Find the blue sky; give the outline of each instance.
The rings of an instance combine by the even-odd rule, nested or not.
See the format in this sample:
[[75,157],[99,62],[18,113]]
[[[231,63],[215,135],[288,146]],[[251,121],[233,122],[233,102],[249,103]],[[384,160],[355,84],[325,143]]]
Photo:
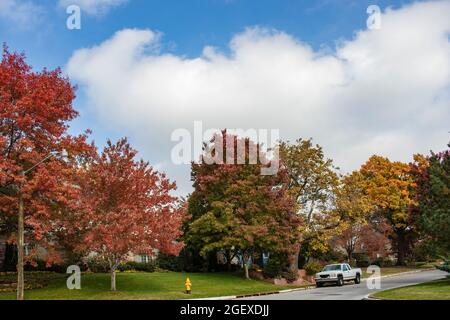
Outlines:
[[[342,39],[350,39],[356,31],[365,28],[367,19],[366,8],[371,4],[377,4],[382,8],[391,7],[395,8],[412,1],[338,0],[216,0],[131,0],[98,15],[92,15],[82,12],[82,30],[67,30],[66,25],[67,14],[64,7],[59,5],[57,0],[44,0],[34,1],[18,0],[18,2],[34,3],[41,8],[35,22],[21,24],[5,18],[0,21],[0,40],[6,42],[11,49],[25,52],[31,65],[36,69],[64,67],[75,50],[99,44],[117,31],[126,28],[152,29],[162,32],[164,36],[161,50],[188,57],[198,56],[206,45],[212,45],[220,48],[224,51],[228,50],[228,44],[234,34],[241,32],[247,27],[256,25],[285,31],[316,49],[333,46]],[[108,130],[104,132],[94,115],[83,112],[82,117],[76,121],[74,132],[84,127],[95,128],[94,135],[100,143],[107,137],[115,133]],[[82,112],[85,105],[82,89],[75,104]]]
[[[206,46],[213,46],[219,52],[231,67],[224,75],[228,75],[230,70],[243,69],[231,79],[257,88],[246,98],[257,105],[266,91],[273,95],[274,102],[280,100],[277,95],[283,88],[274,89],[279,81],[271,83],[274,74],[283,78],[284,66],[274,67],[267,76],[267,88],[242,76],[249,70],[239,59],[230,57],[259,43],[269,52],[275,47],[273,58],[277,59],[279,51],[292,53],[297,74],[307,73],[317,87],[311,87],[298,79],[297,88],[304,90],[306,98],[294,95],[281,102],[287,113],[301,105],[292,117],[308,117],[335,132],[332,140],[327,129],[310,128],[307,124],[285,124],[283,117],[277,122],[247,121],[253,126],[272,127],[278,125],[288,139],[313,136],[346,171],[353,169],[366,157],[372,153],[380,153],[404,161],[414,152],[426,152],[430,149],[445,147],[449,127],[433,119],[448,117],[449,75],[448,24],[450,13],[445,14],[449,1],[424,3],[415,1],[335,0],[304,1],[290,0],[100,0],[106,3],[122,2],[99,12],[93,12],[92,0],[72,0],[82,4],[82,30],[67,30],[66,23],[65,0],[1,0],[0,9],[0,42],[6,42],[11,49],[25,52],[29,63],[37,69],[62,67],[65,73],[69,64],[78,68],[69,75],[74,83],[80,86],[75,106],[82,114],[72,125],[72,132],[79,132],[87,128],[93,129],[93,137],[100,146],[108,136],[114,139],[125,135],[135,142],[144,157],[168,171],[173,170],[175,178],[188,181],[188,175],[170,167],[168,150],[160,146],[170,142],[170,132],[181,125],[167,123],[153,115],[161,108],[173,108],[171,79],[188,76],[193,68],[184,66],[199,63],[216,72],[222,72],[224,68],[221,62],[208,64],[202,53]],[[135,95],[135,90],[123,91],[124,102],[109,101],[109,94],[123,89],[116,83],[111,83],[110,92],[104,90],[96,75],[115,69],[116,61],[108,53],[121,46],[127,47],[130,35],[117,36],[117,43],[101,56],[111,63],[105,70],[80,71],[91,62],[98,58],[93,48],[106,44],[116,33],[126,29],[147,30],[160,33],[163,37],[151,43],[157,45],[159,51],[129,58],[130,65],[139,68],[155,68],[168,57],[176,57],[176,70],[166,78],[163,73],[157,82],[147,72],[135,76],[148,80],[148,96]],[[180,94],[194,117],[182,125],[189,128],[192,119],[202,120],[195,108],[203,103],[197,92],[196,84],[187,83]],[[380,32],[366,30],[367,7],[374,4],[380,7],[387,22]],[[208,96],[212,109],[231,94],[242,95],[241,91],[229,86],[224,89],[202,85],[207,92],[215,92],[215,96]],[[417,78],[427,79],[427,84],[407,83],[409,71],[429,60],[437,62],[417,74]],[[145,132],[145,126],[132,117],[122,117],[126,110],[138,117],[149,117],[148,127],[155,126],[155,131]],[[275,35],[257,31],[256,41],[246,29],[256,26],[266,30],[275,29],[282,33]],[[323,110],[327,110],[337,100],[339,115],[335,114],[327,121]],[[366,70],[360,58],[361,51],[366,55],[364,59],[381,63]],[[234,53],[230,41],[243,34],[242,45]],[[410,127],[399,125],[401,117],[415,113],[417,118],[408,120]],[[87,60],[80,61],[72,59],[83,48],[87,49]],[[347,93],[333,92],[335,85],[346,86],[354,80]],[[406,106],[412,98],[416,105],[394,112],[393,106]],[[106,100],[111,106],[117,115],[104,114]],[[233,100],[238,109],[248,108],[245,100]],[[258,107],[265,112],[280,107],[276,104]],[[224,127],[237,124],[232,121],[211,122]],[[140,37],[142,42],[150,35],[133,31],[133,37]],[[415,89],[417,97],[411,97],[407,90],[416,86],[423,89]],[[371,95],[376,91],[381,92],[385,102]],[[323,101],[318,98],[330,92],[335,94]],[[418,25],[405,28],[408,18]],[[351,140],[355,136],[364,136],[365,142]],[[354,162],[347,159],[349,152],[355,152]],[[151,98],[161,92],[169,92],[165,97]],[[388,114],[392,121],[377,121]],[[430,114],[420,114],[415,111],[428,109]],[[348,145],[350,151],[341,152],[344,144]],[[415,29],[420,34],[416,37],[410,36]],[[424,136],[423,132],[432,127],[433,131]],[[154,57],[156,62],[152,63],[145,59]],[[447,41],[442,40],[441,34],[447,34]],[[128,82],[133,82],[133,76],[127,75]],[[304,58],[302,50],[311,51]],[[128,101],[138,101],[132,105],[126,105]],[[205,115],[205,121],[215,116]],[[425,52],[421,51],[424,46],[430,49]],[[382,70],[377,79],[373,75]],[[428,43],[429,39],[435,39],[435,43]],[[394,85],[385,87],[392,80]],[[155,133],[163,136],[155,139]],[[382,72],[387,65],[389,70]]]
[[342,38],[347,39],[352,37],[355,31],[365,28],[367,19],[366,8],[372,4],[377,4],[381,8],[398,7],[413,1],[339,0],[216,0],[131,0],[102,14],[96,15],[82,14],[82,29],[69,31],[66,27],[66,20],[68,16],[56,0],[34,0],[36,4],[42,7],[44,11],[40,13],[37,24],[21,26],[10,20],[3,18],[0,22],[0,39],[14,49],[26,52],[30,62],[37,68],[46,67],[64,66],[73,51],[79,48],[94,45],[109,37],[118,30],[125,28],[148,28],[163,32],[165,40],[165,50],[188,56],[197,56],[205,45],[212,45],[226,49],[226,45],[234,34],[242,31],[245,27],[259,25],[283,30],[317,49],[323,45],[334,45],[335,41]]

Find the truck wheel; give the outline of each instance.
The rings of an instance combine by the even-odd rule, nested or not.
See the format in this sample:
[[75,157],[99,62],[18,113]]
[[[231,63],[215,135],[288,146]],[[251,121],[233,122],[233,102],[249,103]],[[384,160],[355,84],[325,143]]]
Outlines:
[[323,284],[318,282],[316,282],[316,287],[319,288],[323,286]]
[[342,276],[339,276],[337,281],[337,285],[339,286],[343,286],[344,282]]
[[355,280],[355,284],[359,284],[361,282],[360,275],[361,274],[357,274]]

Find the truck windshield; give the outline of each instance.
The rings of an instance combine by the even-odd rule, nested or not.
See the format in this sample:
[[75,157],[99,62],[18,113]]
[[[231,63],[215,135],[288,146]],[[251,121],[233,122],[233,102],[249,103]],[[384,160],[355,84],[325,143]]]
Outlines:
[[341,270],[341,265],[327,265],[329,266],[325,266],[322,271],[337,271]]

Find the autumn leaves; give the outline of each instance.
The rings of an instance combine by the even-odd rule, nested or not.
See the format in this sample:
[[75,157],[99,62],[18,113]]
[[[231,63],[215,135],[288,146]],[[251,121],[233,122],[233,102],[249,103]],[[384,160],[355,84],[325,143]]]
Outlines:
[[[26,257],[31,264],[35,258],[46,260],[49,264],[61,262],[63,258],[77,254],[82,257],[94,253],[108,262],[111,270],[111,289],[115,291],[115,271],[118,265],[125,260],[130,253],[151,255],[156,250],[170,254],[177,254],[183,245],[179,240],[181,233],[180,229],[185,210],[178,198],[170,194],[177,186],[142,160],[135,160],[137,153],[124,138],[115,143],[109,141],[102,152],[98,153],[94,144],[87,143],[88,133],[73,137],[67,131],[69,124],[78,114],[71,105],[75,97],[74,88],[59,70],[35,72],[26,63],[23,55],[12,53],[5,46],[0,67],[0,169],[1,194],[0,199],[0,233],[7,235],[12,242],[23,237],[30,247],[43,250],[34,250]],[[17,215],[19,204],[24,214],[24,230],[17,228]],[[65,159],[47,156],[62,150],[68,151]],[[23,274],[23,264],[19,260],[18,269],[20,278]]]
[[[119,264],[128,258],[129,253],[152,255],[157,251],[178,256],[181,250],[199,259],[191,264],[206,264],[217,258],[217,253],[222,253],[228,265],[237,259],[241,261],[245,276],[249,277],[248,267],[255,254],[265,252],[284,259],[281,265],[285,272],[297,273],[299,253],[308,258],[322,256],[340,246],[346,251],[349,261],[356,249],[363,247],[375,255],[397,255],[398,264],[404,264],[412,254],[413,245],[431,239],[436,243],[448,240],[448,233],[439,232],[448,225],[438,223],[448,218],[448,151],[428,157],[417,156],[411,165],[373,155],[359,170],[344,176],[340,175],[330,159],[326,158],[321,147],[303,139],[292,142],[280,142],[277,147],[279,155],[276,172],[268,176],[260,173],[271,164],[259,143],[223,132],[221,145],[225,148],[232,140],[233,150],[240,144],[244,153],[222,151],[223,158],[232,155],[234,161],[219,161],[192,163],[191,173],[194,190],[186,202],[172,194],[177,185],[143,160],[137,160],[138,154],[125,139],[107,143],[100,153],[93,143],[88,143],[89,131],[75,137],[68,133],[69,123],[78,115],[71,105],[75,97],[74,88],[59,70],[35,72],[27,64],[23,55],[11,53],[5,46],[0,68],[0,235],[7,235],[12,243],[23,235],[27,244],[47,249],[38,257],[50,263],[57,263],[74,254],[81,257],[94,253],[108,262],[111,273],[111,289],[116,290],[115,272]],[[19,207],[23,209],[25,230],[18,233],[17,218]],[[67,150],[67,157],[46,157]],[[205,148],[202,156],[217,156]],[[256,151],[255,162],[250,162],[251,150]],[[24,174],[30,167],[35,169]],[[239,155],[244,161],[237,161]]]

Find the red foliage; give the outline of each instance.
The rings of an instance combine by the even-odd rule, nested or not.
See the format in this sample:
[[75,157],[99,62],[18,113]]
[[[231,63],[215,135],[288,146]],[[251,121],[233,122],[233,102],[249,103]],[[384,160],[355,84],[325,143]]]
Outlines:
[[375,259],[379,257],[387,257],[390,252],[390,242],[387,235],[391,232],[391,228],[385,221],[378,221],[374,222],[372,221],[364,224],[356,223],[351,225],[340,235],[335,239],[335,243],[343,248],[346,252],[349,258],[351,259],[353,253],[358,253],[365,252],[371,259]]
[[155,248],[166,254],[177,255],[184,244],[176,240],[181,236],[181,225],[184,218],[185,210],[176,197],[169,193],[176,189],[176,184],[168,180],[165,175],[154,170],[148,163],[141,160],[135,161],[136,151],[131,148],[126,139],[121,139],[115,145],[109,141],[101,155],[93,157],[79,173],[79,184],[81,191],[82,210],[72,212],[68,225],[72,227],[76,250],[85,253],[95,252],[109,262],[112,271],[131,253],[152,255]]
[[[0,233],[10,233],[15,231],[13,224],[7,222],[12,221],[18,210],[18,197],[22,194],[25,204],[25,218],[26,242],[44,242],[48,245],[54,243],[52,230],[60,215],[62,207],[75,207],[77,190],[70,182],[73,178],[73,169],[78,160],[90,153],[92,147],[86,143],[86,135],[74,137],[67,134],[68,123],[78,115],[71,105],[75,97],[74,90],[67,78],[63,77],[59,69],[51,71],[45,69],[40,72],[34,72],[26,62],[23,54],[11,53],[5,45],[0,66],[0,134]],[[57,155],[65,149],[69,156],[65,160]],[[33,168],[24,176],[23,172]],[[40,164],[39,163],[49,156],[47,160]],[[52,261],[56,257],[47,257]]]

